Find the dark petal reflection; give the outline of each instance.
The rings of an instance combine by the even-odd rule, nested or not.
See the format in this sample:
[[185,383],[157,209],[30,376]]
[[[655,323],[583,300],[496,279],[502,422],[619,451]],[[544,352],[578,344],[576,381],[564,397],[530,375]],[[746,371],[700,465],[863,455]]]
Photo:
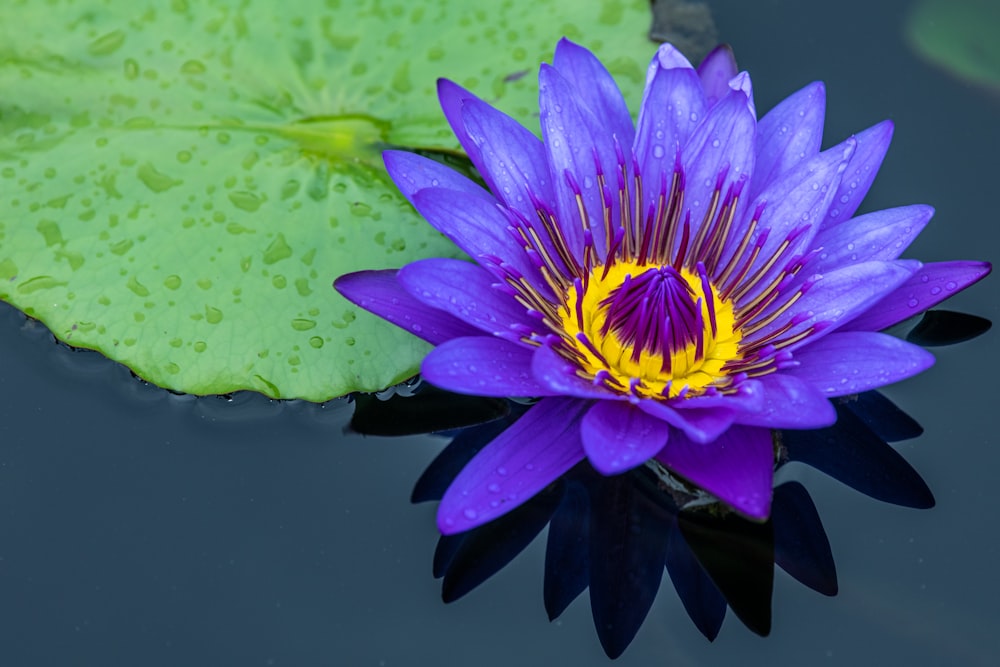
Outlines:
[[680,531],[678,523],[673,521],[670,528],[666,558],[666,569],[686,611],[698,630],[710,641],[714,641],[723,623],[727,607],[726,599],[715,585],[691,550]]
[[838,419],[834,426],[824,429],[805,431],[782,431],[781,439],[789,460],[803,462],[876,499],[903,506],[924,509],[934,506],[934,496],[921,477],[900,454],[890,446],[841,401],[835,401]]
[[897,442],[918,437],[923,433],[923,429],[914,419],[904,412],[878,391],[869,391],[857,395],[838,400],[843,406],[852,412],[871,430],[879,437],[888,442]]
[[[443,572],[442,598],[446,602],[451,602],[465,595],[504,567],[526,547],[548,523],[559,504],[563,494],[562,482],[557,482],[536,495],[519,507],[491,522],[458,536],[457,544]],[[442,536],[441,540],[448,540],[450,536]]]
[[590,538],[590,595],[592,612],[598,636],[606,653],[613,658],[618,657],[632,640],[645,618],[655,598],[662,579],[667,547],[667,538],[671,517],[663,506],[644,491],[641,474],[627,474],[604,478],[591,485]]
[[756,523],[731,513],[718,517],[708,512],[683,510],[678,517],[680,532],[688,545],[737,616],[750,630],[762,636],[769,634],[771,626],[771,603],[774,563],[774,539],[772,522]]
[[805,488],[797,482],[789,482],[775,488],[771,519],[774,529],[774,562],[802,584],[824,595],[835,596],[838,590],[836,570],[830,545],[816,508]]
[[924,313],[920,321],[906,336],[907,341],[927,347],[949,345],[964,342],[979,336],[989,330],[992,325],[990,320],[971,314],[946,310],[930,310]]
[[549,526],[545,559],[543,595],[545,608],[550,620],[556,619],[588,586],[590,580],[589,557],[589,527],[590,523],[589,500],[586,488],[577,481],[571,480],[566,483],[565,496],[559,509],[553,516]]
[[[815,506],[806,489],[794,480],[775,487],[770,520],[754,522],[716,505],[677,506],[693,500],[684,486],[663,477],[664,470],[641,466],[621,475],[604,477],[584,461],[529,502],[494,521],[464,533],[439,538],[432,573],[442,580],[442,598],[449,603],[470,592],[517,557],[548,525],[544,573],[543,603],[550,620],[558,617],[588,588],[595,629],[608,656],[619,657],[635,636],[653,604],[665,570],[695,627],[710,641],[718,635],[729,607],[752,632],[767,636],[771,627],[771,598],[776,564],[805,586],[825,595],[837,594],[837,574],[830,545]],[[876,391],[834,400],[839,420],[832,428],[812,431],[782,431],[774,434],[784,453],[779,466],[791,461],[804,462],[875,498],[912,507],[933,506],[932,494],[913,468],[887,443],[919,436],[920,425]],[[461,429],[420,477],[412,495],[414,502],[439,499],[466,462],[523,414],[528,406],[511,402],[503,409],[483,413],[492,421]],[[437,394],[426,406],[447,406],[450,399]],[[459,401],[447,409],[460,413],[467,404]],[[395,414],[422,413],[424,408],[402,410]],[[400,426],[405,433],[419,428],[412,424]],[[426,425],[425,414],[417,424]]]
[[350,424],[351,429],[360,434],[382,436],[399,436],[444,431],[479,424],[506,416],[510,409],[510,402],[502,399],[467,396],[445,391],[422,382],[409,396],[397,393],[386,399],[382,399],[372,394],[356,394],[353,398],[356,408]]

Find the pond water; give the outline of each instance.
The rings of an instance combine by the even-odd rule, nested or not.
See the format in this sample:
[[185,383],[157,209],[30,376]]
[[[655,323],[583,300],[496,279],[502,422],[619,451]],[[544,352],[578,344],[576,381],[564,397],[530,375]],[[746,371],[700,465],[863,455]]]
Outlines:
[[[352,408],[346,404],[275,403],[250,394],[231,399],[179,397],[143,384],[97,354],[57,346],[44,328],[3,305],[0,317],[0,662],[7,665],[488,665],[606,664],[584,595],[551,625],[541,604],[543,541],[538,540],[500,573],[460,601],[445,606],[430,567],[437,537],[433,505],[410,505],[411,486],[446,440],[434,437],[381,438],[344,434]],[[898,447],[934,491],[938,506],[926,512],[879,503],[815,471],[798,467],[792,476],[807,485],[823,519],[837,564],[841,592],[831,599],[812,592],[779,571],[775,576],[772,633],[760,639],[729,614],[717,640],[709,644],[690,622],[669,584],[664,584],[648,618],[619,665],[676,665],[992,665],[1000,652],[996,523],[1000,446],[990,417],[1000,395],[991,381],[1000,374],[995,332],[964,344],[936,350],[936,367],[885,392],[924,426],[925,434]],[[740,65],[754,75],[756,106],[762,111],[813,79],[826,80],[828,100],[825,146],[888,117],[896,121],[895,141],[863,210],[920,202],[935,205],[938,214],[906,255],[926,260],[998,259],[996,152],[1000,147],[1000,95],[962,83],[915,57],[902,38],[906,2],[801,3],[781,0],[711,2],[721,37],[734,46]],[[1000,320],[995,277],[952,300],[946,307]]]

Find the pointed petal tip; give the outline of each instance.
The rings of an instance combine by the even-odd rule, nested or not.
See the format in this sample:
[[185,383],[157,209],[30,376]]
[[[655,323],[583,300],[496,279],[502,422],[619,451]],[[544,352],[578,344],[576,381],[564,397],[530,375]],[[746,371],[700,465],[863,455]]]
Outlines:
[[658,64],[661,68],[666,69],[683,68],[694,69],[690,62],[677,47],[670,43],[664,43],[658,48],[654,58],[654,64]]
[[394,281],[398,272],[398,269],[383,269],[381,270],[364,270],[343,274],[334,279],[332,286],[339,294],[353,303],[363,307],[361,301],[366,298],[366,287],[372,287]]

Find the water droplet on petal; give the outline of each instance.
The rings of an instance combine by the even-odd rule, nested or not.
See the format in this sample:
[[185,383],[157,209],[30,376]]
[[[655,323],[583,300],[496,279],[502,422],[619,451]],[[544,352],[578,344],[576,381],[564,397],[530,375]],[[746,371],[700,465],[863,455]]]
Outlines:
[[472,520],[476,519],[478,515],[474,509],[469,508],[464,510],[463,514],[467,519]]

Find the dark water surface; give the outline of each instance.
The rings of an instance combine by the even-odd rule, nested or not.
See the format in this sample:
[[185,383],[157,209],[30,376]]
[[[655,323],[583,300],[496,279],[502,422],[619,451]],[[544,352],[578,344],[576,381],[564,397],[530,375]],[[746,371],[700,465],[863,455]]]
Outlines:
[[[174,396],[140,383],[97,355],[58,347],[43,328],[0,306],[0,666],[76,665],[606,665],[584,596],[558,622],[547,623],[541,597],[543,544],[540,539],[500,574],[459,602],[445,606],[430,571],[436,536],[432,505],[410,506],[410,487],[444,441],[433,437],[388,439],[343,435],[350,406],[273,403],[252,395],[231,401]],[[996,332],[961,346],[936,350],[938,366],[886,392],[925,427],[925,435],[899,447],[934,490],[939,505],[926,512],[881,504],[808,469],[794,468],[794,477],[807,485],[824,520],[838,567],[841,594],[831,600],[810,591],[779,571],[775,579],[773,631],[765,640],[750,633],[730,613],[714,645],[698,634],[666,581],[647,621],[618,665],[993,665],[1000,653],[997,514],[1000,441],[994,434],[1000,371]],[[896,138],[864,210],[921,202],[935,205],[938,213],[907,255],[925,260],[998,259],[997,152],[1000,148],[1000,97],[959,83],[910,54],[901,36],[905,2],[800,3],[789,0],[713,2],[718,28],[754,79],[757,108],[762,112],[814,78],[827,81],[827,146],[888,116],[896,121]],[[995,277],[950,301],[948,307],[1000,320]]]

